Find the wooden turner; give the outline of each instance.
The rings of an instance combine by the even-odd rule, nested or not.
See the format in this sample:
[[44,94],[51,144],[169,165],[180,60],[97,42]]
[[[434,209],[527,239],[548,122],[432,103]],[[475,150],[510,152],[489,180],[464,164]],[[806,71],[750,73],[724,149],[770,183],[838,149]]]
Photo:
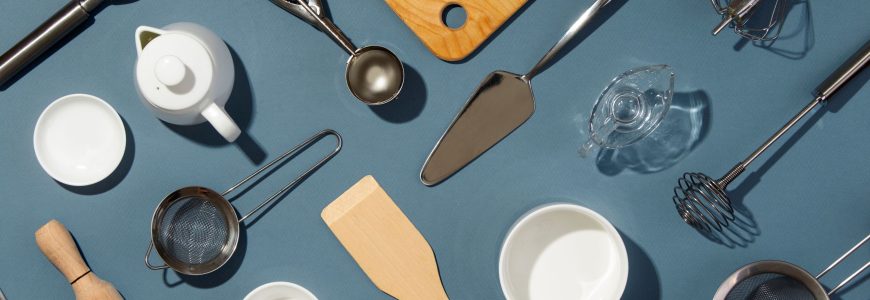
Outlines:
[[[448,61],[457,61],[466,57],[474,51],[527,2],[527,0],[384,0],[392,9],[418,37],[431,52],[440,59]],[[442,18],[445,9],[452,5],[458,5],[466,11],[466,21],[460,28],[452,29],[443,23]]]
[[341,243],[371,280],[379,289],[397,299],[408,300],[448,299],[441,282],[434,254],[430,246],[422,235],[380,186],[371,175],[363,178],[326,207],[322,212],[321,217]]
[[62,223],[56,220],[51,220],[36,231],[35,236],[37,245],[48,259],[66,278],[73,288],[76,299],[81,300],[89,299],[100,300],[119,300],[123,299],[117,290],[109,283],[101,279],[91,271],[82,258],[71,235]]

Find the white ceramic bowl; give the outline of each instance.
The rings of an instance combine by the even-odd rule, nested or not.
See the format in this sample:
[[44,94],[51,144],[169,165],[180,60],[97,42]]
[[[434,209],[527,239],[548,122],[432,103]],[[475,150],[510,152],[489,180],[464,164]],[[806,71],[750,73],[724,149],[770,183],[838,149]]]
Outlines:
[[499,274],[502,290],[507,300],[620,299],[626,284],[628,273],[628,262],[626,250],[622,240],[615,228],[603,217],[592,210],[572,204],[551,204],[532,210],[519,219],[512,227],[506,237],[501,251],[499,265]]
[[288,282],[271,282],[258,287],[245,296],[243,300],[317,300],[316,296],[314,295],[306,289],[296,284]]
[[121,162],[126,146],[126,133],[122,120],[114,109],[106,102],[94,96],[82,94],[71,94],[56,100],[46,107],[36,123],[33,140],[36,157],[43,169],[55,180],[71,186],[84,186],[94,184],[108,177]]

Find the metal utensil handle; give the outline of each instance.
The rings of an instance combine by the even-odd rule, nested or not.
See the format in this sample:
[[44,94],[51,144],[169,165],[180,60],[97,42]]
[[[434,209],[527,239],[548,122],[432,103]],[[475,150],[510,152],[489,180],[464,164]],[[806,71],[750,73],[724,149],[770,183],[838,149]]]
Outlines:
[[146,253],[144,261],[145,261],[146,268],[147,267],[152,270],[157,270],[166,269],[170,267],[164,262],[164,265],[158,266],[153,265],[149,262],[149,258],[151,253],[154,246],[153,241],[149,242],[149,246]]
[[870,62],[870,41],[867,41],[862,47],[861,49],[854,54],[815,89],[816,96],[822,100],[826,100],[838,90],[842,86],[852,78],[857,73]]
[[312,15],[307,12],[302,5],[298,4],[296,0],[269,0],[286,11],[302,19],[310,24],[314,26],[320,26],[316,20],[318,16],[322,16],[323,10],[321,2],[318,0],[307,0],[306,3],[317,13],[314,15]]
[[[870,240],[870,233],[866,237],[841,256],[830,265],[824,270],[818,274],[815,278],[818,280],[841,263],[843,260],[855,252],[867,242]],[[865,265],[850,275],[827,293],[829,296],[835,293],[844,286],[864,271],[870,266],[870,262],[867,262]]]
[[337,145],[332,152],[331,152],[309,168],[303,173],[291,181],[280,190],[269,197],[252,210],[239,219],[240,223],[282,195],[312,173],[337,154],[342,149],[342,138],[340,134],[331,129],[326,129],[316,134],[289,150],[243,179],[220,195],[225,196],[235,190],[258,175],[274,166],[289,157],[294,156],[302,149],[309,147],[310,145],[328,135],[332,135],[336,137]]
[[763,144],[745,159],[736,165],[725,175],[717,181],[723,188],[747,168],[746,167],[790,129],[801,119],[816,107],[820,103],[826,100],[863,68],[870,60],[870,41],[864,44],[860,50],[853,55],[842,65],[835,71],[820,85],[816,89],[816,98],[808,104]]
[[304,0],[298,0],[299,5],[300,5],[312,16],[313,16],[318,23],[321,30],[324,31],[343,48],[347,51],[349,55],[354,55],[356,48],[337,26],[328,19],[322,16],[317,14]]
[[30,63],[50,48],[75,28],[88,19],[90,11],[97,7],[102,1],[86,0],[73,0],[64,6],[27,36],[2,55],[0,58],[0,87]]
[[529,72],[525,75],[523,77],[529,80],[540,72],[548,62],[554,58],[558,52],[560,52],[569,41],[586,25],[587,25],[592,18],[602,7],[610,2],[610,0],[596,0],[595,3],[582,14],[555,45],[549,50]]

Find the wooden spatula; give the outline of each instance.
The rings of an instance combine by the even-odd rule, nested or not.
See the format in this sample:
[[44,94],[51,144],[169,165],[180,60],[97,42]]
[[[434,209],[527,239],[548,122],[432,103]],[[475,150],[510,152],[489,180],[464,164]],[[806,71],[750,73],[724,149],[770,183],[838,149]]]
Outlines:
[[[475,50],[528,1],[526,0],[384,0],[392,9],[421,40],[434,55],[443,60],[450,61],[456,61],[465,58]],[[466,11],[467,20],[460,28],[453,29],[444,24],[442,17],[444,10],[451,5],[458,5]]]
[[119,300],[123,299],[116,289],[109,283],[101,279],[89,269],[82,258],[71,235],[63,224],[56,220],[51,220],[36,231],[35,238],[37,245],[48,259],[66,278],[73,288],[76,299],[81,300]]
[[434,254],[430,246],[422,235],[380,186],[372,176],[366,176],[346,191],[322,211],[321,217],[341,243],[376,286],[384,292],[400,300],[417,300],[448,299],[441,282]]

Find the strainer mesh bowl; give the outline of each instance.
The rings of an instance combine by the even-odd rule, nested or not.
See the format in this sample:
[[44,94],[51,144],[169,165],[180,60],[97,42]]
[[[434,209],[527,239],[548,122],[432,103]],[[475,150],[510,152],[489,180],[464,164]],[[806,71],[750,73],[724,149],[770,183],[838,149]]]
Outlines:
[[736,284],[728,293],[724,300],[815,300],[814,296],[808,288],[801,282],[791,277],[776,273],[761,273],[746,278]]
[[197,265],[207,263],[218,257],[221,253],[229,238],[228,221],[218,208],[212,202],[200,197],[186,197],[174,201],[166,210],[159,222],[159,235],[157,241],[171,258],[188,265]]

